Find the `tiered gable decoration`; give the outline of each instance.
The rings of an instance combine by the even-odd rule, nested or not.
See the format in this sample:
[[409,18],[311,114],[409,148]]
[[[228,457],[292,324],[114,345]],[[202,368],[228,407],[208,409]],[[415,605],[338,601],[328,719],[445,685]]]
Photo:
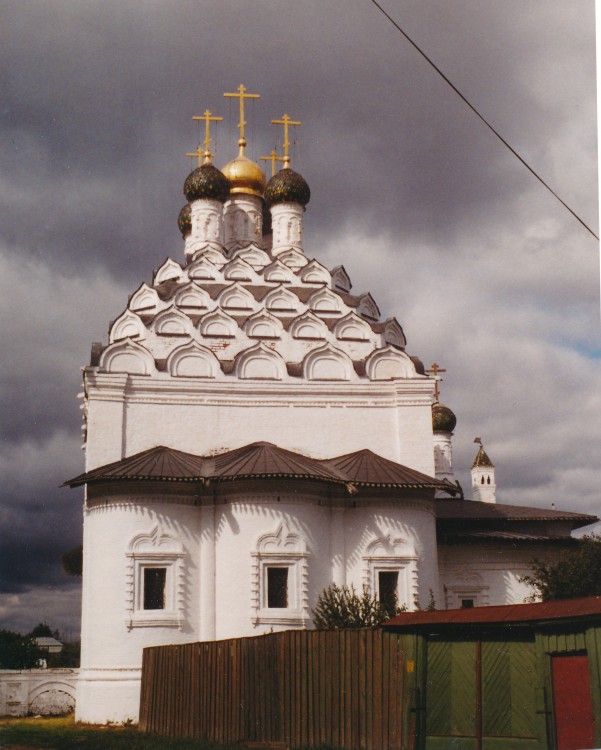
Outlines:
[[191,155],[198,164],[184,182],[185,203],[177,221],[183,240],[183,259],[168,258],[135,290],[110,327],[107,344],[94,344],[83,387],[85,472],[69,484],[85,487],[82,638],[82,667],[78,685],[77,718],[91,723],[137,719],[143,647],[260,634],[275,629],[310,628],[318,595],[331,584],[355,586],[414,610],[434,598],[438,606],[502,604],[521,601],[528,592],[520,579],[537,553],[557,554],[571,542],[571,530],[592,521],[591,517],[495,504],[494,466],[477,459],[473,483],[481,502],[466,500],[453,475],[451,440],[457,418],[438,398],[439,365],[427,371],[419,358],[407,352],[404,331],[395,317],[383,317],[371,293],[356,293],[342,264],[329,270],[305,249],[302,220],[311,196],[306,180],[290,167],[290,130],[301,125],[286,114],[272,122],[284,129],[283,155],[271,154],[272,178],[247,156],[245,101],[260,98],[241,85],[234,94],[240,105],[238,155],[220,170],[212,162],[210,127],[223,119],[204,111],[205,141]]

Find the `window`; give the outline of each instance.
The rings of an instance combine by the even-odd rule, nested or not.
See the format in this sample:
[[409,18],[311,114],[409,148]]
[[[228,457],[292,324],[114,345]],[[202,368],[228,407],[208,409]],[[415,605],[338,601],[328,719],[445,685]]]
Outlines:
[[389,611],[396,609],[398,597],[397,593],[398,583],[398,571],[380,571],[378,574],[378,596],[380,603]]
[[466,599],[461,599],[461,608],[473,608],[474,606],[474,599],[472,598],[464,598]]
[[267,604],[268,608],[288,608],[288,568],[278,567],[267,567]]
[[183,548],[180,541],[169,535],[161,533],[157,525],[150,533],[138,535],[131,541],[127,555],[126,593],[127,611],[127,624],[129,628],[138,627],[167,626],[182,627],[184,615],[184,593],[185,585],[183,571]]
[[284,521],[275,532],[264,535],[258,539],[256,549],[252,554],[253,559],[251,597],[252,625],[284,625],[290,627],[306,627],[310,622],[310,612],[308,598],[308,570],[307,561],[308,555],[303,538],[297,533],[292,533]]
[[165,609],[165,598],[166,568],[144,568],[144,577],[143,610],[161,610]]

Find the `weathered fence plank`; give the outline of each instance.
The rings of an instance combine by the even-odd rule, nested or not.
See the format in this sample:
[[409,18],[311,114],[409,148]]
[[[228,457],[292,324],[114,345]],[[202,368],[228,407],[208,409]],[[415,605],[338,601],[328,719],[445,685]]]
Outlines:
[[400,636],[380,630],[348,630],[344,631],[289,631],[250,638],[150,648],[144,650],[140,715],[140,728],[144,731],[173,736],[204,738],[220,742],[281,743],[288,747],[329,745],[356,750],[376,750],[401,749],[404,656]]

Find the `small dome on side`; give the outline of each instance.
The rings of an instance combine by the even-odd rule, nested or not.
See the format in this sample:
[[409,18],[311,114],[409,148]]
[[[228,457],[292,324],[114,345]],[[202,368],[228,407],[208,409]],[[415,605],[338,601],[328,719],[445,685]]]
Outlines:
[[288,167],[285,167],[270,179],[265,190],[265,200],[269,206],[285,202],[295,202],[305,207],[310,199],[310,190],[308,184],[302,176]]
[[206,163],[199,167],[189,174],[184,184],[183,192],[189,202],[203,198],[217,200],[224,204],[230,193],[230,184],[226,176],[212,164]]
[[178,226],[181,233],[184,238],[190,234],[192,226],[191,223],[191,207],[189,203],[186,203],[182,208],[179,214],[178,219]]
[[450,408],[437,402],[432,405],[432,424],[434,432],[452,432],[456,426],[457,418]]

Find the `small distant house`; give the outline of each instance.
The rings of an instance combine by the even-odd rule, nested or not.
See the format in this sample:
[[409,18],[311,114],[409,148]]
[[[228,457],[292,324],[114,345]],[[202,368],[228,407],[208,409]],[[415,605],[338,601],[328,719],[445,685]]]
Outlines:
[[49,653],[60,653],[63,648],[63,643],[53,637],[36,637],[34,640],[39,648]]

